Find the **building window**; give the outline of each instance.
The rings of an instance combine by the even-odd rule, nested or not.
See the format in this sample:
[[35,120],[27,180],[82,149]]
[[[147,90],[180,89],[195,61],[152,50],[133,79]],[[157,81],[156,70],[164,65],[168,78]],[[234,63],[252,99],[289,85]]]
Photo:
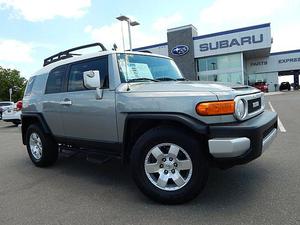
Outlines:
[[227,69],[238,68],[240,69],[242,64],[241,61],[241,57],[240,53],[236,54],[224,55],[219,56],[209,57],[197,59],[200,66],[199,65],[199,70],[201,70],[197,72],[205,71],[216,70],[222,70]]
[[240,52],[235,54],[223,55],[203,58],[197,59],[196,65],[198,65],[197,68],[198,76],[199,80],[206,81],[225,82],[242,84],[244,79],[243,80],[242,56]]

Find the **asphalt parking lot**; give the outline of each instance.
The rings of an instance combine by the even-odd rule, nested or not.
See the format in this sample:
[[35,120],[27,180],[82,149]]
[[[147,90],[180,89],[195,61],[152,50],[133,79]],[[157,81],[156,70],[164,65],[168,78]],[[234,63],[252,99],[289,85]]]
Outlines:
[[149,200],[141,194],[132,181],[128,169],[117,160],[101,165],[88,162],[80,158],[61,158],[56,165],[50,168],[42,169],[33,166],[21,141],[20,128],[0,121],[0,225],[27,224],[47,224],[51,225],[64,224],[205,224],[300,224],[300,113],[300,92],[287,92],[282,94],[269,96],[266,99],[278,113],[286,132],[279,132],[277,138],[269,149],[258,159],[246,165],[238,166],[224,171],[216,169],[211,170],[208,183],[205,189],[197,199],[184,205],[170,206],[161,205]]

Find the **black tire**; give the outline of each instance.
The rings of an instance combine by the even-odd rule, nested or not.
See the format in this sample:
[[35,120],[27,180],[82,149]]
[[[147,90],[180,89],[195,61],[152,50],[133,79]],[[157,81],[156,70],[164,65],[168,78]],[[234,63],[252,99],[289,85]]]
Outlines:
[[[166,204],[180,204],[194,199],[203,189],[207,181],[208,175],[208,161],[204,154],[203,144],[187,131],[172,127],[158,127],[150,130],[143,134],[134,145],[131,154],[131,170],[134,181],[143,193],[150,198],[158,202]],[[145,167],[144,165],[147,154],[152,148],[161,143],[171,143],[176,145],[185,150],[188,154],[192,163],[192,174],[188,182],[184,186],[177,190],[168,191],[160,189],[149,180],[145,171]]]
[[17,126],[22,123],[18,121],[13,121],[15,122],[11,122],[15,125]]
[[[28,127],[26,134],[26,144],[28,153],[32,162],[38,167],[45,167],[53,165],[57,160],[58,156],[58,146],[52,138],[51,136],[45,134],[40,126],[36,124],[33,124]],[[37,134],[41,141],[42,151],[41,157],[38,159],[34,156],[31,150],[30,145],[30,138],[33,133]]]

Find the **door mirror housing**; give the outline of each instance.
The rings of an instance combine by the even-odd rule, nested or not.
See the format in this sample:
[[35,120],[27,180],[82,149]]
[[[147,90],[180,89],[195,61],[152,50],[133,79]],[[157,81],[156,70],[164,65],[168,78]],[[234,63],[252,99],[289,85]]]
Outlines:
[[91,71],[87,71],[83,72],[83,74],[84,86],[89,89],[94,89],[101,88],[101,84],[100,73],[98,70],[89,70]]

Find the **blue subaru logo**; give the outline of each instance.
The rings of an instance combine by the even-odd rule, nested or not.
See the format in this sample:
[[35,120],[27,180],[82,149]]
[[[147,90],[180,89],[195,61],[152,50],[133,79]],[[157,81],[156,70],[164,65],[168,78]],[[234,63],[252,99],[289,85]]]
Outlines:
[[175,46],[172,50],[172,54],[175,55],[181,56],[186,54],[189,50],[189,47],[185,45],[179,45]]

